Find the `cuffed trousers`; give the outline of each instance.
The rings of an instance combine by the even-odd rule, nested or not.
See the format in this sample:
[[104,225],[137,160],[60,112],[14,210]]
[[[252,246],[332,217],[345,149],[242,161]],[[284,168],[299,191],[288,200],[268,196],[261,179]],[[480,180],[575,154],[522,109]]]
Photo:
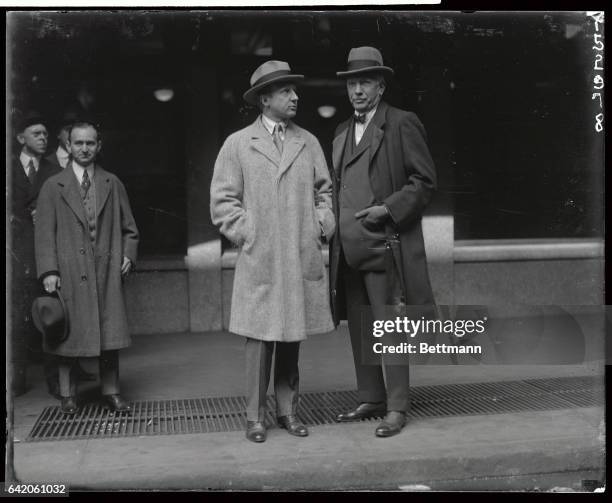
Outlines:
[[[119,394],[119,354],[118,350],[102,351],[99,359],[100,377],[103,395]],[[59,357],[59,380],[60,394],[62,397],[75,396],[77,383],[76,374],[78,359],[69,357]]]
[[385,364],[385,354],[381,355],[380,365],[367,365],[363,363],[362,354],[361,326],[362,321],[361,317],[363,306],[370,306],[372,313],[373,319],[383,320],[387,318],[385,309],[387,294],[386,272],[356,270],[344,263],[343,272],[346,295],[348,324],[356,372],[359,400],[363,402],[387,402],[387,410],[408,412],[410,407],[409,378],[409,370],[408,361],[400,365]]
[[299,381],[298,359],[300,342],[285,342],[263,341],[247,337],[245,347],[246,364],[247,414],[247,420],[263,422],[265,418],[266,404],[266,396],[271,372],[272,360],[274,353],[274,388],[277,406],[277,416],[292,415],[296,413],[298,403]]

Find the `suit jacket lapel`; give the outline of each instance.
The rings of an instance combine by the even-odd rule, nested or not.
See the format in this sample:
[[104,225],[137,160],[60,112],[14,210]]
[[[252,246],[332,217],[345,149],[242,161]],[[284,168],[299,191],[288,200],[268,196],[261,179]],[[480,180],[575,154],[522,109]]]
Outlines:
[[342,156],[344,149],[348,132],[350,128],[347,127],[337,136],[333,139],[332,160],[333,166],[337,176],[340,175]]
[[60,175],[57,182],[60,186],[60,194],[65,201],[86,228],[88,225],[84,207],[80,195],[78,182],[73,169],[72,168],[72,160],[67,165],[65,169]]
[[369,156],[369,161],[371,161],[379,148],[384,136],[384,127],[386,120],[387,103],[383,102],[380,102],[372,120],[370,126],[373,126],[371,145]]
[[14,182],[18,185],[25,187],[32,187],[27,177],[24,169],[19,158],[15,158],[13,161],[13,176]]
[[304,140],[296,129],[294,123],[289,122],[286,130],[281,159],[278,174],[279,179],[285,171],[289,168],[301,151],[305,144]]
[[96,195],[96,221],[100,214],[107,200],[110,193],[111,187],[110,178],[107,172],[100,167],[96,165],[94,172],[94,183]]
[[277,167],[279,167],[281,162],[281,155],[273,141],[272,137],[262,124],[260,116],[258,117],[251,127],[251,146],[267,158]]

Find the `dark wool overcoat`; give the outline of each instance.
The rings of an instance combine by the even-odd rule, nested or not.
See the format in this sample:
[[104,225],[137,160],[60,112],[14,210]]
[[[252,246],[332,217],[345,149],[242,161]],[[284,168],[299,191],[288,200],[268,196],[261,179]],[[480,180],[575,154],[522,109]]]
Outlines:
[[99,356],[101,351],[124,348],[130,344],[130,339],[122,286],[121,266],[124,255],[135,263],[137,255],[138,233],[125,188],[116,176],[96,165],[93,178],[96,196],[97,234],[95,245],[91,241],[84,206],[80,195],[78,182],[70,162],[64,170],[46,181],[39,194],[35,236],[37,271],[41,280],[50,274],[58,273],[61,280],[61,292],[66,302],[69,316],[69,335],[66,341],[53,348],[45,347],[45,351],[62,356],[79,357]]
[[[378,203],[385,203],[389,208],[395,227],[392,232],[399,238],[407,299],[406,303],[410,305],[434,304],[427,266],[421,222],[423,212],[429,202],[436,187],[436,171],[428,148],[425,129],[415,114],[391,106],[381,101],[368,127],[373,127],[372,141],[369,151],[369,178],[371,190]],[[342,230],[338,227],[331,244],[330,257],[330,296],[335,325],[346,318],[346,302],[340,268],[341,245],[339,235]],[[339,187],[343,154],[352,118],[348,119],[336,128],[332,154],[335,189]],[[338,216],[338,198],[334,197],[334,207]]]

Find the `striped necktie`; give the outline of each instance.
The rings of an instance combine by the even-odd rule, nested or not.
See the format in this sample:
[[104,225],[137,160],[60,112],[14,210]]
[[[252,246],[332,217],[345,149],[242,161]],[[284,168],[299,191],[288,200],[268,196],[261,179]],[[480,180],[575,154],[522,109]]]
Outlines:
[[284,130],[283,124],[279,122],[279,123],[275,124],[273,132],[273,139],[274,143],[281,154],[283,150]]

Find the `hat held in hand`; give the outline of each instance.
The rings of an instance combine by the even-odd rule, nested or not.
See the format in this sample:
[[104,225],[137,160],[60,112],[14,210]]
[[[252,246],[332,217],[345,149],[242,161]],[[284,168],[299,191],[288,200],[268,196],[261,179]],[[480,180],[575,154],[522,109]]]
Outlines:
[[54,346],[66,340],[68,336],[69,324],[68,312],[63,297],[57,288],[53,294],[36,298],[33,303],[32,308],[32,316],[34,324],[43,335],[48,346]]

